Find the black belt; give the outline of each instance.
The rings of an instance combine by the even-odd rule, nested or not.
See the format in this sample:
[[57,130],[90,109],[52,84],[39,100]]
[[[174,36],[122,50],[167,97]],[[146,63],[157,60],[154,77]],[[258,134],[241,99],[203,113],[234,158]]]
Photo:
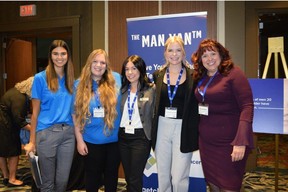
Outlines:
[[[133,130],[138,131],[144,131],[144,129],[142,128],[136,128]],[[124,127],[120,127],[120,130],[125,131],[125,128]]]

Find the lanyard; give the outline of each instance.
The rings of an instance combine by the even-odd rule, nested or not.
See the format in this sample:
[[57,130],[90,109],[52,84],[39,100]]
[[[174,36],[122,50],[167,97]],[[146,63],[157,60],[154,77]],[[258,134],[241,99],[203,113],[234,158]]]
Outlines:
[[98,86],[97,82],[93,80],[92,85],[92,90],[94,91],[95,101],[98,108],[99,109],[101,107],[100,94],[98,90],[99,87]]
[[200,80],[197,86],[198,86],[198,91],[199,93],[202,97],[202,103],[204,103],[204,97],[207,89],[209,85],[217,74],[218,74],[218,70],[209,80],[207,84],[205,86],[203,90],[204,91],[200,90],[200,86],[202,85],[204,78],[204,77]]
[[172,107],[172,102],[176,94],[179,84],[180,81],[184,70],[184,68],[183,66],[180,72],[177,80],[176,83],[175,87],[173,91],[173,92],[172,96],[171,93],[170,80],[169,67],[167,67],[166,72],[167,83],[168,89],[168,95],[170,103],[170,107]]
[[95,96],[96,104],[99,109],[101,104],[100,99],[100,95],[98,91],[96,89],[94,92]]
[[129,125],[131,125],[132,120],[132,116],[134,108],[134,105],[136,101],[138,95],[138,91],[137,91],[135,96],[133,100],[131,108],[130,107],[130,98],[131,88],[131,84],[129,84],[128,91],[128,96],[127,100],[128,108],[129,121]]

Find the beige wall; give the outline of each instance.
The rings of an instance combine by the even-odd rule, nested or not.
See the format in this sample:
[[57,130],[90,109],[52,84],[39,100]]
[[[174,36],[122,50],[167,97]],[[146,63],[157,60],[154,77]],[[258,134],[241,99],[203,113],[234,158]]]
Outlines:
[[243,1],[238,1],[240,2],[234,1],[227,1],[225,4],[225,47],[229,50],[233,60],[235,64],[241,67],[244,72],[246,70],[245,65],[245,2]]
[[93,1],[92,4],[92,17],[91,21],[92,27],[92,50],[100,48],[105,49],[105,41],[108,37],[106,29],[105,20],[105,16],[109,16],[106,14],[105,13],[105,2],[101,1]]

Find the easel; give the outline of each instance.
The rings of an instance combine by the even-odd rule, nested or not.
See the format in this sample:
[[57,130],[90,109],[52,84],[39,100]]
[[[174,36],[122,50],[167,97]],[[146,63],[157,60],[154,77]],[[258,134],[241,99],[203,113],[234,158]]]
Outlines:
[[272,38],[268,38],[268,53],[265,65],[264,71],[262,77],[264,79],[266,78],[269,66],[272,53],[274,53],[275,67],[275,72],[274,70],[275,76],[275,78],[278,78],[278,54],[279,52],[282,60],[282,63],[284,70],[286,78],[288,78],[288,74],[287,65],[285,58],[284,51],[284,37],[274,37]]
[[[285,58],[284,51],[284,38],[282,37],[275,37],[271,38],[268,38],[268,53],[265,65],[264,71],[262,77],[264,79],[266,78],[269,65],[272,53],[274,53],[275,69],[274,74],[275,74],[275,78],[278,78],[278,53],[280,53],[282,61],[282,63],[286,78],[288,78],[288,74],[287,65]],[[275,134],[275,192],[278,192],[278,187],[279,169],[279,134]]]

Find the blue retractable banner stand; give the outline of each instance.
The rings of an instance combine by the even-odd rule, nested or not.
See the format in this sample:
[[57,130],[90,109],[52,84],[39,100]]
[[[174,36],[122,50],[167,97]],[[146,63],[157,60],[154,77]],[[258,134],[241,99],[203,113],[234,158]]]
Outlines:
[[[202,168],[199,150],[194,152],[193,153],[191,161],[190,174],[189,188],[189,192],[206,192],[206,184],[203,173]],[[153,151],[151,149],[150,157],[149,157],[144,171],[143,182],[143,187],[142,192],[157,192],[158,190],[158,184],[157,171],[155,155]]]
[[260,133],[283,134],[288,134],[288,79],[249,79],[253,94],[254,106],[253,132]]
[[155,16],[135,18],[127,18],[127,23],[128,55],[136,54],[142,57],[147,65],[147,69],[148,77],[152,78],[151,74],[156,70],[163,64],[165,63],[164,54],[164,44],[168,37],[177,35],[182,37],[185,45],[186,57],[187,61],[190,62],[190,58],[192,53],[198,48],[200,41],[207,37],[207,12],[196,12],[194,13],[178,14]]
[[[143,58],[147,66],[147,74],[150,79],[152,79],[152,73],[159,68],[165,63],[164,54],[164,45],[166,40],[171,36],[177,35],[182,37],[185,45],[186,57],[187,61],[191,64],[190,58],[192,53],[198,48],[199,42],[207,37],[207,12],[197,12],[193,13],[176,14],[134,18],[127,18],[128,55],[137,54]],[[190,183],[189,192],[202,192],[206,191],[206,183],[203,174],[199,151],[194,152],[191,160],[190,179]],[[150,156],[147,162],[143,178],[144,184],[142,192],[158,192],[158,184],[156,162],[155,156],[152,150],[151,151]]]

